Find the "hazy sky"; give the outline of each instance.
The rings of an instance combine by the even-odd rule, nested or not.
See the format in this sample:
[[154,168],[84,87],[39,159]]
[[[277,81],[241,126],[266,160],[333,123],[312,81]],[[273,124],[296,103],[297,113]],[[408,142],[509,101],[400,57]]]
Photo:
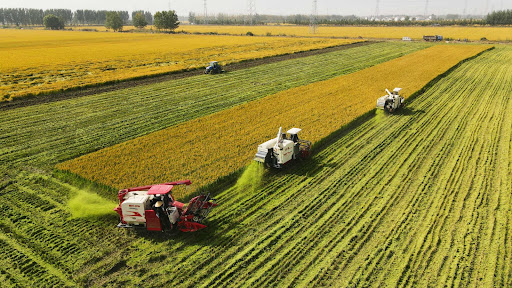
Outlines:
[[[0,0],[0,7],[7,8],[66,8],[74,10],[78,9],[111,10],[148,10],[153,12],[169,8],[169,0],[85,0],[81,1],[59,0]],[[512,0],[428,0],[428,14],[463,14],[467,2],[467,14],[483,14],[487,11],[506,9],[512,9]],[[339,0],[319,0],[317,5],[319,14],[357,15],[361,16],[374,15],[377,7],[377,0],[359,0],[355,1]],[[280,14],[284,15],[295,14],[311,14],[313,0],[308,1],[302,0],[254,0],[257,14]],[[379,15],[394,14],[424,14],[427,0],[379,0]],[[247,0],[207,0],[208,13],[219,13],[238,14],[247,13]],[[171,9],[176,10],[179,15],[187,15],[191,11],[203,15],[204,7],[204,0],[170,0]]]

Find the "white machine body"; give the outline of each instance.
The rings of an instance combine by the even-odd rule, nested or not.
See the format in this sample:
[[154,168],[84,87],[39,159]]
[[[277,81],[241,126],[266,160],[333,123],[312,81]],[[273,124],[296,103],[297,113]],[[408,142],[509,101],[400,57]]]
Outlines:
[[299,139],[297,135],[302,129],[297,128],[293,128],[287,131],[287,135],[282,133],[282,127],[280,127],[276,138],[267,141],[259,145],[254,160],[278,168],[292,160],[302,157],[303,158],[309,155],[309,151],[312,143],[309,141]]
[[390,113],[393,113],[394,111],[402,106],[404,102],[404,98],[399,95],[399,92],[403,89],[401,88],[395,88],[392,94],[388,89],[384,89],[388,94],[377,99],[377,106],[375,106],[379,109],[382,109]]
[[124,197],[126,200],[122,202],[121,206],[124,220],[127,224],[138,225],[142,224],[146,222],[145,214],[145,210],[150,209],[150,195],[147,195],[147,191],[134,191],[130,192]]

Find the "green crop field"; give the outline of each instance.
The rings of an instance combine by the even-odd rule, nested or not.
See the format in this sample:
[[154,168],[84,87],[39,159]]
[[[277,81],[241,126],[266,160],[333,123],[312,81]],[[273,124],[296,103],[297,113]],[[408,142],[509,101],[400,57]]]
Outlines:
[[[252,164],[239,174],[237,180],[212,189],[219,204],[207,220],[208,228],[192,234],[140,234],[115,228],[118,218],[106,209],[115,207],[114,195],[99,186],[66,178],[59,172],[50,173],[56,163],[280,91],[366,68],[426,47],[399,43],[379,43],[342,51],[256,67],[211,78],[197,77],[68,100],[1,111],[0,167],[0,286],[55,287],[73,286],[100,287],[108,286],[249,287],[441,287],[512,287],[512,167],[512,46],[499,46],[461,65],[407,104],[398,114],[387,115],[379,111],[357,120],[315,146],[314,157],[280,171],[268,171],[258,164]],[[80,206],[81,201],[92,204],[88,207]]]

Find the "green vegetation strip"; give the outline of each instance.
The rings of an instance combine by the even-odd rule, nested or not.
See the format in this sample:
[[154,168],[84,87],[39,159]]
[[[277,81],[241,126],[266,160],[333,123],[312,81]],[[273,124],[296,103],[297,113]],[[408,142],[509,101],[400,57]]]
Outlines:
[[280,91],[354,72],[404,55],[428,47],[423,44],[405,43],[377,43],[370,45],[319,55],[269,64],[219,75],[204,75],[73,99],[4,111],[0,112],[0,122],[5,124],[0,126],[0,164],[5,166],[14,164],[50,168],[55,164],[85,154],[177,124],[267,96]]

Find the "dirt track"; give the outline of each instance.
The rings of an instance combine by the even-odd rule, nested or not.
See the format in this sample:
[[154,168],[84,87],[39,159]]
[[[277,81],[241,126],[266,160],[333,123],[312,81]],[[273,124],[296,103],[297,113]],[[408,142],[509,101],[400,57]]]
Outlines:
[[[0,102],[0,111],[46,103],[58,101],[85,96],[143,85],[157,83],[165,81],[185,78],[200,75],[203,69],[194,69],[196,70],[176,72],[163,75],[150,76],[140,79],[129,80],[92,87],[88,87],[81,89],[59,92],[31,97],[20,98],[7,102]],[[322,49],[301,52],[290,54],[274,56],[261,59],[252,60],[226,65],[225,70],[229,72],[253,67],[265,64],[273,63],[291,59],[299,58],[353,48],[371,44],[376,42],[365,41],[357,43]]]

